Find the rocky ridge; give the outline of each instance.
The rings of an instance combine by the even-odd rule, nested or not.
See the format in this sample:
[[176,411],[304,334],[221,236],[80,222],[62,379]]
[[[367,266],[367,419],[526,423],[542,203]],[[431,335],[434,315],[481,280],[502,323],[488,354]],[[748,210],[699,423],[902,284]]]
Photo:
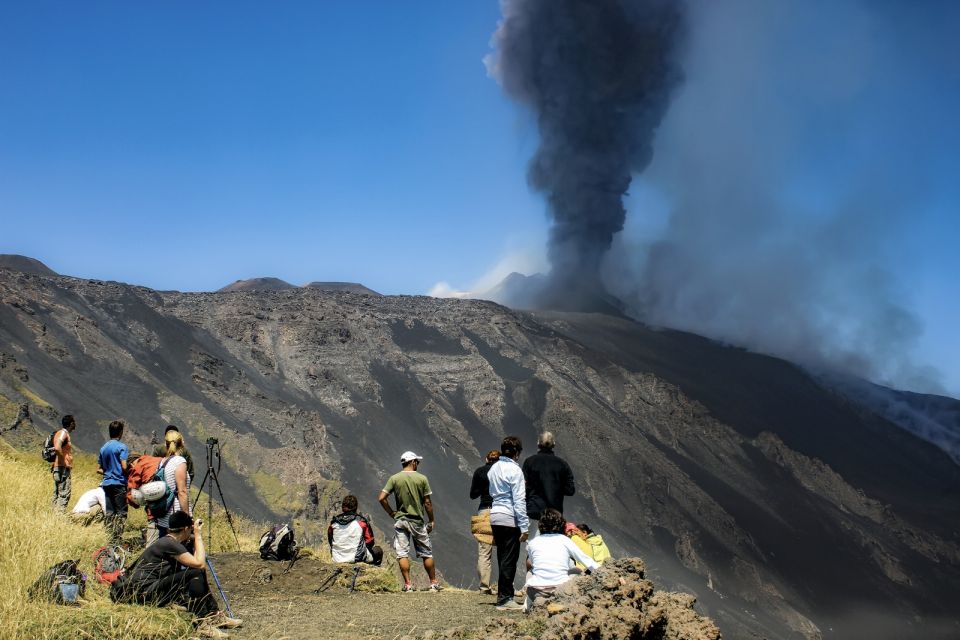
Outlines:
[[854,637],[853,630],[867,628],[894,633],[958,629],[952,604],[960,593],[958,467],[943,452],[829,391],[796,366],[678,332],[654,331],[623,318],[595,314],[515,312],[490,302],[360,294],[309,289],[186,294],[97,281],[0,270],[0,418],[28,406],[39,431],[48,429],[64,411],[80,419],[77,442],[91,451],[100,445],[104,423],[119,415],[129,422],[131,443],[142,445],[168,421],[183,425],[194,452],[211,436],[223,442],[222,482],[232,505],[260,519],[289,518],[322,525],[344,489],[355,492],[382,530],[389,527],[374,498],[405,448],[422,453],[438,507],[438,566],[454,583],[471,584],[474,545],[467,528],[469,474],[505,433],[518,434],[530,448],[538,430],[551,429],[577,475],[578,492],[565,509],[570,519],[595,523],[617,556],[640,555],[657,581],[697,596],[698,606],[732,637]]

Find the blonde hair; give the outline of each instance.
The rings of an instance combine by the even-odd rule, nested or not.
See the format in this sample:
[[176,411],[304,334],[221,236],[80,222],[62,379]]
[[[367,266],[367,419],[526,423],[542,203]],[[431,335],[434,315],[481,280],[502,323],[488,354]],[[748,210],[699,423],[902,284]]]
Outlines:
[[166,432],[165,439],[167,456],[180,455],[182,456],[185,453],[186,449],[183,437],[179,432],[174,431]]

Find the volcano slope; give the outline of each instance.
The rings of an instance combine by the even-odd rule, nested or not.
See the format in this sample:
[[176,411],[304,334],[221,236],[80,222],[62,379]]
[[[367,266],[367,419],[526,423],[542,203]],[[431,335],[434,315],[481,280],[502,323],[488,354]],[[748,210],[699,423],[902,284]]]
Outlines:
[[616,556],[641,555],[651,578],[670,589],[691,592],[727,637],[957,637],[960,593],[960,470],[944,452],[824,388],[796,366],[684,333],[652,330],[629,320],[595,314],[519,313],[489,302],[299,290],[184,294],[113,283],[0,269],[0,425],[13,424],[25,403],[39,432],[52,428],[61,412],[78,416],[77,444],[91,451],[101,446],[107,421],[120,416],[129,422],[127,440],[137,449],[168,422],[181,425],[202,471],[203,441],[214,436],[224,445],[220,478],[230,505],[257,519],[294,519],[315,545],[337,498],[351,490],[382,531],[390,526],[374,499],[406,448],[420,452],[433,486],[438,523],[435,541],[438,568],[454,584],[471,585],[475,548],[468,526],[470,473],[506,433],[520,435],[530,452],[538,430],[551,429],[577,477],[578,494],[567,503],[567,516],[601,531]]

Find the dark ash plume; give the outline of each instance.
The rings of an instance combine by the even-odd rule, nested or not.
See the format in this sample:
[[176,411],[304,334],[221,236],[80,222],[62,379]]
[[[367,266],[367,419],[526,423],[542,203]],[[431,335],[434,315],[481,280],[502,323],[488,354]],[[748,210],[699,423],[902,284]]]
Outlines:
[[487,58],[488,69],[509,96],[531,107],[537,118],[541,144],[530,164],[528,178],[532,187],[546,194],[553,222],[549,243],[552,289],[567,299],[573,294],[588,294],[586,302],[604,291],[600,278],[600,266],[615,234],[623,229],[625,217],[623,200],[634,174],[644,170],[652,158],[652,137],[667,108],[673,88],[682,80],[677,53],[685,25],[684,8],[678,0],[502,0],[503,18],[493,38],[494,53]]

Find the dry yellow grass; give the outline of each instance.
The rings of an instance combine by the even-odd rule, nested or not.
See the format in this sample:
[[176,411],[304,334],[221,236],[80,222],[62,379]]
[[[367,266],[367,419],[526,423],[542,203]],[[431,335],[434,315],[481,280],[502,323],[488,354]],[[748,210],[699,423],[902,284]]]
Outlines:
[[[107,588],[93,581],[92,554],[107,542],[105,529],[99,524],[85,527],[72,523],[67,516],[54,513],[51,508],[52,482],[48,465],[35,453],[17,451],[0,439],[0,583],[0,640],[17,638],[46,640],[84,638],[137,640],[142,639],[175,639],[193,637],[193,627],[187,618],[171,609],[114,604],[109,600]],[[86,595],[79,608],[30,602],[27,597],[28,588],[49,566],[66,559],[80,559],[80,570],[88,575]],[[73,476],[72,503],[85,491],[98,485],[100,478],[95,472],[95,461],[90,454],[77,454]],[[243,552],[255,550],[263,526],[235,516]],[[213,549],[236,551],[236,545],[222,514],[214,513],[216,536]],[[131,510],[127,524],[128,532],[144,526],[146,519],[142,510]],[[206,505],[203,501],[201,512],[206,517]]]

